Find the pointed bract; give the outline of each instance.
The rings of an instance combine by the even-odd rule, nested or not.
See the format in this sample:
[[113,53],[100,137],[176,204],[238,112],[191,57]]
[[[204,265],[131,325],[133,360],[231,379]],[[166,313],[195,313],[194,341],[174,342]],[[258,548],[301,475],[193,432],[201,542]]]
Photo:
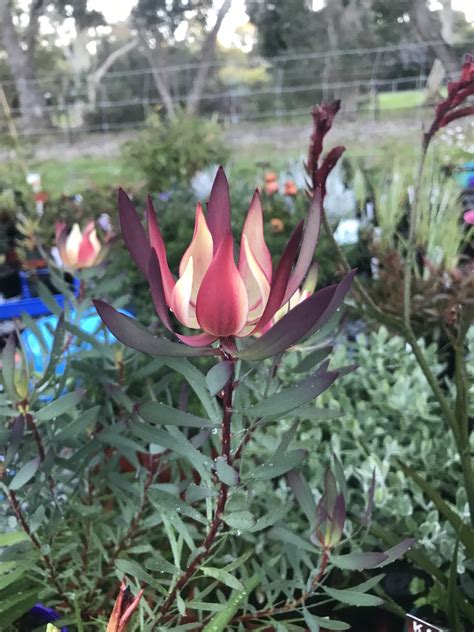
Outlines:
[[131,594],[130,589],[126,587],[125,581],[122,581],[118,595],[105,632],[126,632],[129,623],[140,602],[144,591],[140,590],[134,598]]
[[119,216],[122,233],[126,246],[135,262],[146,278],[148,271],[150,248],[150,244],[143,226],[132,202],[124,190],[120,188],[118,192],[118,198]]
[[256,190],[251,201],[243,227],[242,234],[242,242],[244,237],[247,239],[248,246],[264,273],[268,281],[271,282],[272,276],[272,261],[270,252],[265,242],[263,227],[263,213],[259,191]]
[[197,299],[196,312],[199,324],[203,330],[216,336],[221,337],[236,335],[245,326],[248,312],[248,298],[244,282],[235,264],[234,257],[234,243],[230,231],[223,239],[202,282]]
[[211,191],[207,207],[207,224],[212,235],[213,240],[214,254],[219,247],[221,242],[231,229],[230,198],[228,181],[222,166],[220,166],[217,172]]
[[300,222],[293,232],[281,257],[276,269],[272,282],[270,293],[266,307],[254,331],[261,331],[266,324],[270,321],[276,312],[281,306],[284,301],[285,294],[292,267],[296,258],[301,239],[303,228],[303,222]]
[[154,248],[157,254],[161,273],[163,288],[168,306],[171,306],[172,294],[175,285],[175,281],[168,265],[165,244],[158,224],[154,207],[150,196],[148,196],[147,205],[147,219],[149,238],[150,242],[148,247]]

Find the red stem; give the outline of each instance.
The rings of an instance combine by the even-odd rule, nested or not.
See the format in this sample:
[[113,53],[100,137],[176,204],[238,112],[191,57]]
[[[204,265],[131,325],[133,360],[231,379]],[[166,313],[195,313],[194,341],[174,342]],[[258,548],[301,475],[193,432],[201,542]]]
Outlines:
[[[217,534],[222,524],[222,517],[228,497],[228,485],[221,483],[214,517],[204,540],[200,547],[203,550],[196,556],[188,567],[182,574],[164,602],[160,609],[160,615],[157,624],[167,621],[171,618],[167,613],[175,601],[177,593],[182,590],[189,581],[197,568],[208,555],[213,546]],[[233,375],[224,389],[223,400],[223,414],[221,426],[221,455],[228,464],[231,464],[231,452],[230,454],[231,439],[232,398],[234,386]],[[227,355],[225,360],[230,360]]]
[[69,608],[72,609],[73,607],[72,603],[64,593],[59,583],[55,568],[49,555],[43,553],[41,544],[35,535],[31,531],[29,526],[24,516],[17,498],[14,491],[10,490],[8,495],[9,497],[10,503],[16,515],[18,522],[34,547],[41,553],[41,556],[49,572],[51,581],[58,594]]

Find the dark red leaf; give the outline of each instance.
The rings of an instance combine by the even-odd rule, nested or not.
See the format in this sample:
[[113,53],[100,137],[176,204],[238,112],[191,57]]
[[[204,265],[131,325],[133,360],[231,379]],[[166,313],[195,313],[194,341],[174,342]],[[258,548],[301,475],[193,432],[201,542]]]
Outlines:
[[231,230],[231,216],[229,186],[223,167],[221,165],[218,170],[213,184],[208,203],[206,220],[213,239],[213,248],[215,254],[222,240]]
[[147,277],[148,273],[150,250],[150,244],[147,235],[133,204],[128,196],[121,187],[118,192],[118,200],[120,224],[125,243],[133,259],[143,274]]
[[153,356],[184,357],[192,357],[217,354],[218,350],[210,348],[194,348],[184,345],[172,342],[164,338],[160,338],[155,336],[135,320],[119,312],[105,302],[98,300],[93,300],[94,304],[100,317],[117,339],[127,346]]

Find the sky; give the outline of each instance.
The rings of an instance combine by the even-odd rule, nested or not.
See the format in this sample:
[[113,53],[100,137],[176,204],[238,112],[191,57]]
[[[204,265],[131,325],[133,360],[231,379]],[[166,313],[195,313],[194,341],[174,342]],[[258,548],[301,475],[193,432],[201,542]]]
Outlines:
[[[125,20],[137,0],[89,0],[89,7],[102,11],[107,21],[111,23]],[[219,39],[223,45],[227,45],[231,42],[233,33],[237,27],[244,25],[247,21],[247,17],[245,11],[245,0],[233,0],[230,10],[225,19],[220,32]],[[452,0],[452,5],[454,9],[464,11],[468,20],[474,22],[474,0]],[[313,7],[316,9],[323,5],[324,0],[313,0]],[[437,4],[436,0],[433,0],[433,4]]]

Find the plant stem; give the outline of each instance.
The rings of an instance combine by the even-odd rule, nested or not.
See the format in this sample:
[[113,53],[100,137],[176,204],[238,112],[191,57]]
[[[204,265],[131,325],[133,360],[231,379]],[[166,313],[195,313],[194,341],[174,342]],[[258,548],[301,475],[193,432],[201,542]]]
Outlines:
[[[197,569],[208,556],[214,544],[216,536],[222,524],[222,517],[228,497],[228,485],[222,482],[220,486],[215,513],[206,536],[200,546],[201,551],[192,561],[187,568],[181,575],[168,595],[160,609],[160,616],[156,624],[169,620],[170,616],[166,616],[169,610],[176,600],[176,596],[187,584]],[[232,402],[234,387],[233,374],[224,390],[223,399],[223,413],[221,425],[221,457],[230,465],[232,460],[230,451],[231,445],[231,434]],[[228,356],[224,359],[229,360]]]
[[[31,430],[32,434],[37,446],[38,455],[41,463],[45,462],[45,452],[44,445],[33,416],[29,413],[27,413],[25,418],[27,427]],[[47,478],[52,495],[54,500],[56,500],[55,491],[55,482],[50,473]]]
[[15,513],[18,522],[34,547],[39,551],[44,562],[49,572],[51,581],[57,592],[59,597],[66,603],[68,607],[72,609],[73,605],[69,598],[63,593],[63,590],[59,583],[55,568],[49,555],[43,552],[41,544],[35,535],[31,531],[22,511],[18,500],[14,491],[10,490],[8,495],[9,497],[10,503]]

